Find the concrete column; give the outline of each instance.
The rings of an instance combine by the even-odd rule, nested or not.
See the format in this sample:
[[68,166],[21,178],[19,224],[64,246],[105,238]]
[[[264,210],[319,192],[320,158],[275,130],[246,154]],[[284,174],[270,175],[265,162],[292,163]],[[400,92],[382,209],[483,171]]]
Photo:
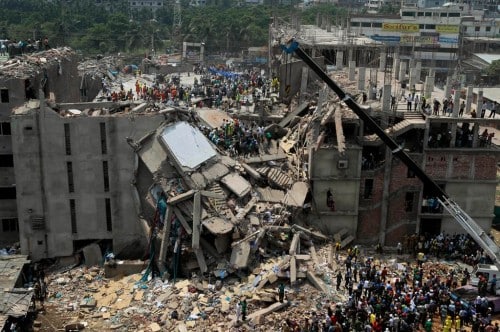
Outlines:
[[409,88],[411,92],[413,88],[416,84],[416,75],[417,69],[415,68],[410,68],[409,83]]
[[477,112],[477,116],[479,119],[481,115],[481,111],[483,106],[483,90],[481,87],[478,92],[477,101],[477,107],[476,114]]
[[393,69],[393,74],[396,79],[398,78],[400,62],[400,57],[399,50],[396,50],[395,54],[394,52]]
[[428,142],[430,134],[430,122],[428,118],[427,119],[425,125],[425,129],[424,133],[423,144],[424,149],[427,148],[429,148]]
[[457,118],[458,116],[460,105],[460,101],[461,87],[459,86],[455,91],[453,101],[453,110],[452,117]]
[[350,81],[354,81],[355,80],[355,76],[356,62],[351,60],[350,62],[349,60],[349,71],[348,78]]
[[354,54],[354,50],[351,46],[351,48],[349,48],[348,53],[348,61],[355,61],[354,57],[353,59]]
[[365,89],[365,84],[366,76],[365,78],[366,72],[366,68],[364,67],[359,67],[358,70],[358,90],[360,91],[364,91]]
[[390,187],[392,175],[392,159],[393,155],[390,148],[386,147],[385,159],[384,170],[384,181],[382,197],[381,209],[381,218],[379,234],[379,241],[381,245],[385,244],[387,227],[388,211]]
[[415,58],[411,58],[409,61],[409,66],[408,68],[410,69],[415,68],[416,64],[416,60]]
[[381,52],[380,55],[379,70],[382,71],[385,69],[386,65],[386,59],[387,55],[386,52]]
[[391,111],[391,89],[392,85],[390,84],[386,84],[383,86],[382,101],[382,111],[388,112]]
[[425,81],[424,94],[425,98],[427,99],[429,103],[432,103],[432,101],[430,98],[432,97],[432,93],[434,89],[434,83],[435,77],[433,76],[427,76]]
[[403,61],[400,62],[399,80],[401,82],[405,80],[406,79],[406,75],[407,63]]
[[308,78],[308,72],[309,68],[305,66],[302,67],[302,72],[300,90],[300,103],[302,103],[305,101],[305,97],[307,88]]
[[456,137],[457,127],[457,123],[452,123],[451,126],[451,135],[450,148],[452,148],[456,147]]
[[473,139],[472,146],[473,148],[477,148],[479,145],[479,125],[478,123],[474,123],[473,130],[472,128],[473,134]]
[[169,245],[170,238],[169,238],[171,226],[171,222],[173,210],[173,208],[171,205],[167,205],[166,215],[165,216],[164,223],[164,227],[161,244],[159,257],[158,260],[160,264],[165,263],[166,261],[166,257]]
[[336,69],[339,70],[343,69],[343,58],[344,52],[342,50],[338,50],[336,53]]
[[451,83],[452,79],[451,76],[447,76],[446,81],[446,83],[444,89],[444,97],[447,98],[451,95]]
[[416,68],[416,75],[415,73],[416,79],[416,83],[418,84],[420,82],[421,78],[422,64],[421,60],[417,60],[416,63],[415,70]]
[[473,99],[473,88],[472,86],[468,86],[467,88],[466,97],[466,105],[465,112],[466,114],[470,114],[471,110],[471,107]]

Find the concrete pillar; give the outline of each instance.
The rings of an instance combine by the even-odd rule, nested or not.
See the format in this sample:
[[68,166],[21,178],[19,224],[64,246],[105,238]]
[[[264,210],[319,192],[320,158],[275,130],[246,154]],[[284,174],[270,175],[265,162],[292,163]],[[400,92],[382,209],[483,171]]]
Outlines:
[[406,75],[407,63],[403,61],[400,62],[399,80],[401,82],[405,80],[406,79]]
[[349,60],[349,71],[348,78],[350,81],[354,81],[355,80],[355,76],[356,62],[351,60],[350,62]]
[[452,78],[451,76],[447,76],[446,80],[446,84],[444,88],[444,97],[447,98],[451,95],[451,84]]
[[409,87],[410,91],[414,91],[412,90],[416,83],[416,75],[417,69],[415,68],[410,68],[409,83]]
[[428,141],[429,141],[430,131],[430,122],[427,118],[425,125],[425,128],[423,142],[423,147],[425,148],[429,148]]
[[434,83],[435,77],[433,76],[427,76],[425,81],[424,94],[425,98],[427,99],[429,103],[432,103],[431,96],[432,98],[432,93],[434,90]]
[[342,50],[338,50],[336,53],[336,69],[339,70],[343,69],[343,58],[344,52]]
[[477,111],[476,109],[477,117],[480,118],[481,116],[481,112],[483,105],[483,90],[481,87],[478,92],[477,101]]
[[305,101],[305,97],[307,88],[308,78],[308,72],[309,68],[305,66],[302,67],[302,72],[300,90],[300,103],[302,103]]
[[166,257],[168,249],[170,243],[169,242],[170,238],[169,238],[171,226],[171,221],[173,212],[173,208],[171,205],[167,205],[166,216],[165,214],[164,224],[164,228],[160,250],[159,258],[158,259],[160,264],[165,263],[166,261]]
[[471,107],[473,99],[473,88],[472,86],[468,86],[467,88],[466,97],[466,105],[465,112],[466,114],[470,114],[471,110]]
[[473,134],[473,143],[472,141],[473,146],[471,147],[476,148],[479,146],[479,125],[478,123],[474,123],[473,130],[472,128]]
[[452,123],[451,126],[451,137],[450,146],[448,147],[452,148],[456,147],[456,137],[457,127],[457,123]]
[[380,54],[379,69],[380,71],[384,71],[386,66],[387,55],[386,52],[381,52]]
[[416,82],[417,84],[420,83],[421,77],[422,65],[422,61],[417,59],[415,68],[416,70]]
[[351,48],[349,48],[348,53],[348,61],[355,61],[354,57],[353,59],[354,55],[354,50],[351,46]]
[[382,111],[388,112],[391,111],[391,84],[386,84],[383,86],[382,101]]
[[457,118],[458,116],[460,105],[460,99],[461,91],[461,87],[459,86],[455,91],[453,101],[453,110],[452,117]]
[[394,53],[394,61],[392,64],[392,72],[394,76],[395,79],[399,78],[399,64],[401,63],[401,59],[399,57],[399,51],[395,52],[397,53]]
[[408,68],[410,69],[415,68],[416,64],[416,60],[415,58],[411,58],[409,61],[409,66]]
[[390,187],[392,176],[392,160],[393,156],[392,152],[390,148],[386,147],[385,157],[384,172],[384,182],[382,195],[381,214],[381,219],[379,233],[379,242],[381,245],[385,245],[387,227],[388,211],[388,206],[390,202],[389,193],[390,195]]
[[364,67],[359,67],[358,70],[358,90],[360,91],[364,91],[365,89],[365,82],[366,76],[365,78],[366,72],[366,68]]

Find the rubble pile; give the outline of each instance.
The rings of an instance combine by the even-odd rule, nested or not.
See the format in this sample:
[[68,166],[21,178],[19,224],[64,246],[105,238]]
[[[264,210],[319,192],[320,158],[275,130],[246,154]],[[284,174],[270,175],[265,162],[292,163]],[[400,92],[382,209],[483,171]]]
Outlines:
[[[64,272],[48,275],[49,298],[45,305],[45,309],[59,315],[66,325],[81,324],[86,330],[149,331],[279,331],[287,317],[299,323],[312,319],[313,315],[321,315],[331,308],[344,306],[349,299],[349,295],[344,285],[337,291],[335,277],[338,272],[345,273],[346,252],[342,251],[336,260],[332,242],[317,246],[312,245],[300,255],[287,254],[270,257],[257,264],[248,274],[236,273],[232,275],[205,276],[193,274],[190,278],[170,281],[157,278],[144,279],[144,273],[106,279],[104,269],[97,267],[81,267]],[[413,282],[413,270],[418,267],[410,255],[376,254],[369,248],[364,248],[358,258],[358,268],[368,259],[379,272],[387,268],[387,277],[391,284],[404,279],[410,286]],[[431,274],[444,281],[450,278],[461,280],[464,266],[455,262],[429,261],[422,264],[424,283]],[[290,284],[290,263],[293,257],[303,262],[297,271],[298,275],[308,279],[309,284],[302,279]],[[236,321],[236,304],[243,299],[248,302],[248,314],[246,322]],[[279,303],[277,286],[281,283],[286,284],[285,302]],[[42,324],[39,331],[49,327]]]
[[19,55],[12,59],[3,62],[0,66],[0,75],[3,75],[16,78],[37,77],[43,69],[50,67],[54,64],[58,63],[60,64],[62,59],[75,56],[76,54],[73,50],[67,47],[57,48],[46,50],[41,52]]

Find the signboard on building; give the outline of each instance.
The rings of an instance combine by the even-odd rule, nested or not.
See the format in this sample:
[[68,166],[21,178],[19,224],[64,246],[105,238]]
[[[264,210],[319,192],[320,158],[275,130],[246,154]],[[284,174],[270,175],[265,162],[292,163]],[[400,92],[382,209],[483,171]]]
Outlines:
[[439,43],[452,44],[458,44],[458,38],[442,37],[440,35],[439,39]]
[[382,29],[383,31],[404,32],[419,32],[419,24],[407,23],[383,23],[382,25]]
[[376,41],[378,41],[386,43],[399,43],[400,41],[400,36],[389,36],[374,35],[370,36],[370,38]]
[[418,36],[406,35],[402,35],[400,39],[400,43],[403,44],[411,44],[415,43],[424,44],[434,44],[438,41],[436,36]]
[[455,33],[459,33],[459,26],[455,25],[437,25],[436,27],[436,31],[440,33],[451,34]]

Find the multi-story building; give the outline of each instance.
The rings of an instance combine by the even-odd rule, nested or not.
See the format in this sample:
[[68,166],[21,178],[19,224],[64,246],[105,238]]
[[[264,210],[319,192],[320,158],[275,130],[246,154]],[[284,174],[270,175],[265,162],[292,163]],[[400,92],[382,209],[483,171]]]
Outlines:
[[483,10],[477,10],[466,4],[446,4],[445,6],[428,8],[422,7],[403,7],[398,15],[355,15],[351,17],[349,30],[382,42],[399,54],[401,60],[420,59],[423,67],[432,68],[439,72],[444,72],[457,69],[459,62],[475,52],[489,53],[498,50],[500,43],[499,32],[500,26],[499,22],[500,18],[491,17],[490,12]]
[[53,108],[46,106],[43,101],[18,108],[12,116],[12,132],[17,194],[17,212],[19,223],[21,251],[36,260],[43,258],[70,255],[91,242],[97,242],[117,253],[127,250],[131,253],[142,250],[136,241],[145,239],[138,219],[132,184],[138,165],[134,150],[128,145],[128,140],[137,140],[156,128],[164,116],[158,113],[143,115],[128,113],[112,108],[111,103],[87,105],[83,104],[57,105]]
[[[418,178],[400,160],[393,158],[392,153],[380,139],[361,124],[350,111],[342,110],[342,116],[329,123],[323,128],[325,134],[319,147],[315,143],[309,150],[309,175],[316,211],[311,214],[311,224],[332,234],[343,228],[354,234],[358,243],[373,244],[378,242],[393,246],[408,234],[464,233],[464,231],[454,218],[444,211]],[[381,112],[372,111],[371,115],[383,124],[386,120],[392,124],[388,130],[394,138],[421,167],[431,177],[485,230],[489,231],[492,223],[497,182],[496,173],[499,150],[480,137],[486,127],[494,127],[500,120],[444,117],[424,117],[415,113],[411,118],[402,114],[384,120]],[[333,195],[335,209],[327,205],[327,195]],[[339,148],[338,137],[345,137],[345,149]]]
[[0,65],[0,185],[0,219],[1,223],[0,236],[0,243],[4,246],[17,241],[19,237],[18,228],[18,211],[16,203],[16,197],[19,193],[15,171],[15,166],[12,143],[11,113],[13,109],[22,105],[30,100],[38,98],[40,89],[53,101],[61,102],[78,101],[79,97],[78,75],[76,54],[68,49],[54,49],[42,52],[18,57],[10,61]]
[[165,5],[165,1],[163,0],[130,0],[129,3],[132,10],[148,9],[152,11],[156,11],[157,9],[161,8]]

